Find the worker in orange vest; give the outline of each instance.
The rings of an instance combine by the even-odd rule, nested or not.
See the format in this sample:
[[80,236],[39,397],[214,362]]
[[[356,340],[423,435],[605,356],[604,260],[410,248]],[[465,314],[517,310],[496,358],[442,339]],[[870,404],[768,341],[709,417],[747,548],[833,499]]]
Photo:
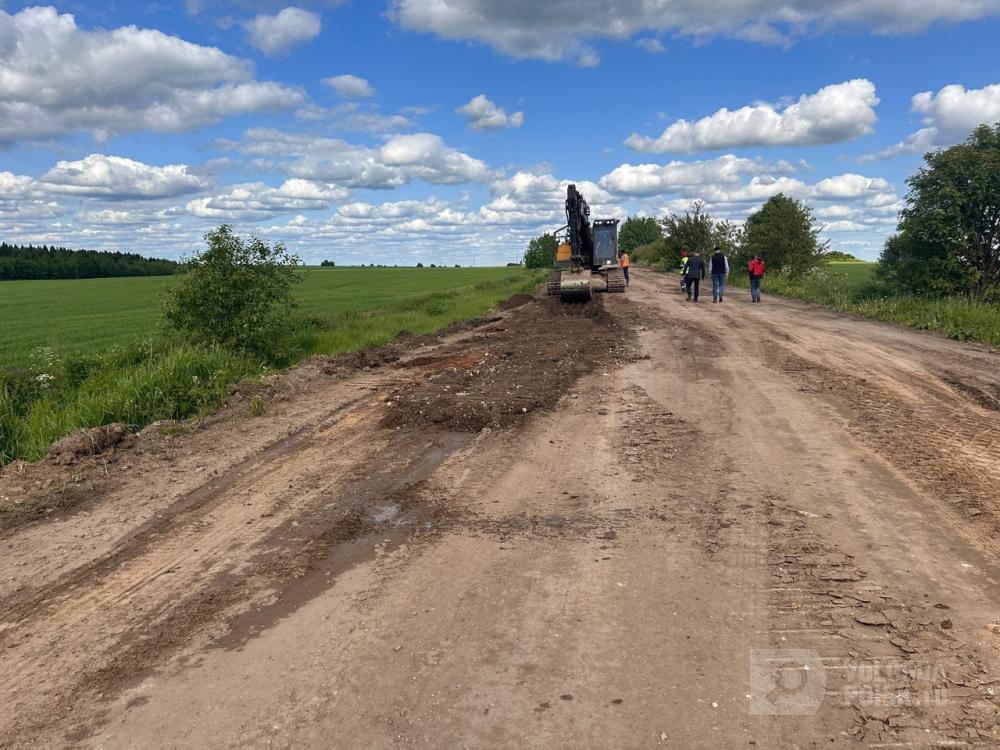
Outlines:
[[628,286],[630,281],[629,277],[630,255],[626,252],[622,252],[619,263],[624,275],[626,286]]

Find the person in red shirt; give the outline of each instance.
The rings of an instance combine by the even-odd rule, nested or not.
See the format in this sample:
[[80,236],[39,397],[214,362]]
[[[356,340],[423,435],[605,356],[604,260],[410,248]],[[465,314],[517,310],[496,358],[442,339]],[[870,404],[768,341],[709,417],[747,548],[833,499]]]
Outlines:
[[760,291],[765,265],[763,260],[759,255],[755,255],[748,265],[748,270],[752,303],[760,303]]

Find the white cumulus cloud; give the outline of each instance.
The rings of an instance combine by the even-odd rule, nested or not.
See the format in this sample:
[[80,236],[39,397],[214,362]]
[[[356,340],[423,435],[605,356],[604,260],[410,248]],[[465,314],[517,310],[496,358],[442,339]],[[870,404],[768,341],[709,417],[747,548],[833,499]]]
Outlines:
[[60,161],[39,179],[40,186],[52,192],[111,199],[151,199],[177,196],[202,190],[207,186],[203,178],[190,173],[186,165],[151,166],[128,158],[98,154],[92,154],[79,161]]
[[958,22],[983,18],[1000,13],[999,0],[849,0],[830,2],[823,0],[733,0],[723,3],[709,3],[702,0],[626,0],[609,4],[608,0],[547,0],[543,2],[515,2],[497,0],[390,0],[390,17],[403,29],[432,34],[445,39],[478,41],[510,56],[550,60],[573,59],[583,64],[596,63],[596,55],[589,43],[602,37],[621,40],[643,33],[674,33],[698,38],[726,36],[767,44],[784,43],[798,35],[837,28],[859,28],[885,34],[918,32],[937,22]]
[[707,186],[725,186],[741,184],[746,176],[752,174],[781,174],[793,171],[793,167],[786,162],[781,162],[771,165],[757,159],[744,158],[729,154],[712,159],[690,162],[674,161],[665,165],[651,164],[623,164],[599,180],[601,187],[613,193],[628,195],[652,195]]
[[374,95],[374,90],[368,80],[354,75],[345,74],[337,76],[323,79],[322,83],[332,88],[340,95],[349,98],[367,98]]
[[255,221],[271,218],[277,215],[305,210],[312,211],[328,208],[332,202],[345,199],[349,194],[347,190],[334,185],[321,185],[301,179],[289,179],[276,189],[259,182],[232,186],[224,193],[213,196],[198,198],[188,202],[186,208],[189,213],[197,217],[219,221]]
[[870,161],[876,158],[886,158],[909,153],[923,153],[938,147],[952,145],[964,139],[980,124],[996,125],[1000,120],[1000,84],[991,84],[979,89],[967,89],[958,83],[943,87],[936,93],[927,91],[916,94],[911,101],[911,112],[921,115],[923,127],[900,142],[882,151],[866,156],[862,161]]
[[626,140],[626,145],[633,150],[656,153],[672,152],[683,153],[745,147],[831,144],[846,141],[871,132],[876,119],[874,108],[879,102],[874,84],[866,79],[856,79],[847,82],[826,86],[814,94],[803,95],[794,103],[780,109],[770,104],[763,103],[732,110],[724,108],[711,115],[693,122],[682,119],[669,125],[658,138],[651,138],[634,133]]
[[298,109],[295,114],[297,118],[304,121],[321,122],[331,131],[370,133],[374,134],[396,132],[408,129],[414,124],[411,118],[400,113],[394,114],[384,114],[380,112],[378,105],[372,102],[347,101],[330,108],[311,105]]
[[666,49],[662,42],[657,37],[644,37],[636,40],[636,44],[647,51],[653,53],[663,53]]
[[463,115],[467,119],[470,129],[478,131],[487,131],[520,127],[524,121],[524,114],[520,111],[510,114],[483,94],[479,94],[464,105],[456,109],[456,113]]
[[388,138],[382,146],[374,148],[341,140],[264,128],[249,130],[242,142],[221,142],[219,147],[273,160],[278,169],[293,177],[336,184],[351,188],[387,189],[399,187],[414,181],[422,181],[434,184],[458,184],[468,182],[486,182],[494,175],[486,163],[449,146],[437,135],[428,133],[397,135]]
[[60,14],[51,7],[31,7],[12,15],[0,10],[0,143],[51,138],[85,131],[101,139],[117,134],[149,129],[161,132],[179,132],[218,122],[226,116],[291,108],[305,101],[301,91],[275,83],[253,81],[251,65],[212,47],[201,46],[161,32],[129,26],[113,30],[88,31],[78,27],[72,14]]
[[286,7],[274,15],[260,14],[244,23],[250,43],[259,50],[269,56],[275,56],[287,54],[295,47],[316,38],[321,31],[322,25],[320,16],[316,13],[294,7]]

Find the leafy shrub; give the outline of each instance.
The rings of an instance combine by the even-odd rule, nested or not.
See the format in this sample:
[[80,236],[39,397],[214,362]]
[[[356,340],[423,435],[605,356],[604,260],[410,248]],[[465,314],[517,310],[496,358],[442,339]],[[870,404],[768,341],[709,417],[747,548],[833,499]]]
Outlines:
[[551,268],[555,260],[557,245],[554,235],[546,233],[531,240],[523,258],[525,268]]
[[193,344],[225,346],[240,354],[276,361],[288,355],[285,346],[290,334],[294,304],[291,289],[302,278],[294,271],[300,260],[288,253],[282,243],[271,245],[255,236],[245,243],[228,224],[206,234],[207,249],[183,261],[175,284],[169,289],[163,310],[165,320]]
[[665,256],[666,250],[666,244],[665,240],[661,238],[650,243],[638,246],[632,249],[631,256],[633,261],[645,264],[651,266],[659,266]]

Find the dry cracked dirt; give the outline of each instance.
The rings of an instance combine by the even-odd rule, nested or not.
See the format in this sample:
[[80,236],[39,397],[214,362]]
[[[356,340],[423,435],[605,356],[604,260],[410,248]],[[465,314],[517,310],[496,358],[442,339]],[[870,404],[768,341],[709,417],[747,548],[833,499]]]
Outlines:
[[226,409],[197,426],[158,425],[93,455],[8,466],[0,482],[0,748],[113,748],[550,747],[571,748],[1000,748],[1000,352],[773,298],[753,307],[739,289],[721,305],[683,303],[672,278],[639,272],[628,293],[581,306],[518,298],[496,316],[437,337],[406,337],[384,350],[309,362],[252,391],[235,394]]

